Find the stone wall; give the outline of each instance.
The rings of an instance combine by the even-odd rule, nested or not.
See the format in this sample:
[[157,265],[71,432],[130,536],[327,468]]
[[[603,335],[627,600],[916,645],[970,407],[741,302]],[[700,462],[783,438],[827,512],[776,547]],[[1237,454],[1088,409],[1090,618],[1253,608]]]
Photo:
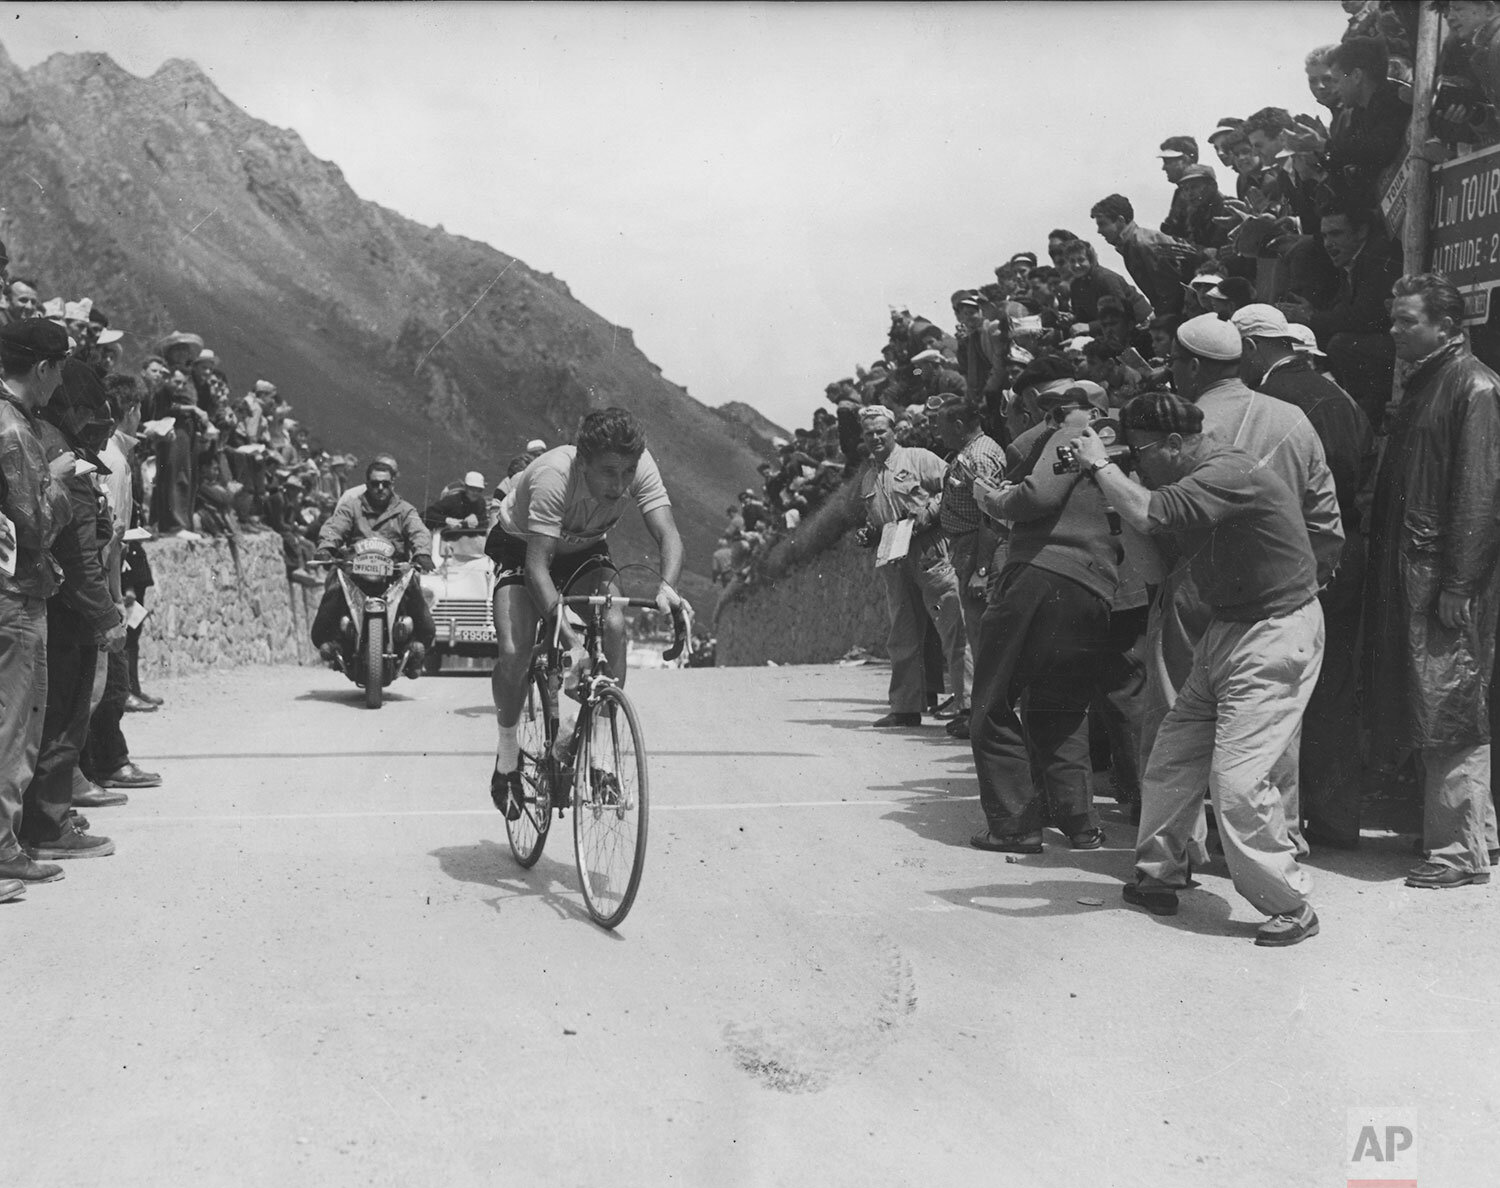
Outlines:
[[246,664],[294,664],[311,662],[315,657],[306,633],[319,594],[288,583],[281,539],[272,532],[239,535],[233,544],[226,538],[205,538],[196,541],[168,538],[145,543],[155,583],[145,597],[150,613],[142,636],[140,660],[143,684],[158,676],[169,676]]
[[874,552],[857,546],[851,535],[779,581],[746,589],[726,600],[716,620],[717,664],[725,666],[830,662],[858,646],[883,657],[889,623],[882,580],[874,569]]

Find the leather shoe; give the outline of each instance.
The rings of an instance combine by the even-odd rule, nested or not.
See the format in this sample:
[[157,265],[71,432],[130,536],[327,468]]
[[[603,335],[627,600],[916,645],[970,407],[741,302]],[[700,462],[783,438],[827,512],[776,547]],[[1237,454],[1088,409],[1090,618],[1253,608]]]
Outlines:
[[158,706],[150,703],[143,698],[133,694],[128,694],[123,707],[124,712],[134,712],[143,713],[156,712]]
[[1041,854],[1044,848],[1040,833],[1022,834],[996,834],[987,829],[972,836],[969,844],[977,849],[995,852],[1026,854]]
[[1263,947],[1284,947],[1293,945],[1318,934],[1320,930],[1319,920],[1311,906],[1307,905],[1300,913],[1274,915],[1257,930],[1254,944]]
[[921,725],[921,714],[916,712],[904,713],[891,712],[871,724],[875,728],[906,727],[916,727]]
[[1407,887],[1427,889],[1445,889],[1468,885],[1482,885],[1490,882],[1490,871],[1465,871],[1440,862],[1431,861],[1423,863],[1409,871],[1405,881]]
[[134,696],[148,704],[154,706],[159,707],[164,704],[164,699],[138,690],[134,692]]
[[113,772],[100,778],[99,783],[102,788],[144,788],[160,786],[162,780],[159,774],[145,771],[129,760]]
[[61,880],[64,876],[64,870],[59,866],[48,863],[38,863],[28,854],[21,852],[11,859],[0,861],[0,878],[19,880],[26,883],[41,883]]
[[956,695],[950,697],[931,710],[933,716],[940,719],[947,719],[967,714],[966,708],[959,703],[959,700]]
[[108,790],[98,785],[91,783],[85,791],[72,793],[71,804],[76,808],[116,807],[128,803],[128,796],[122,792]]
[[409,648],[406,662],[403,672],[406,677],[413,680],[417,679],[422,675],[426,652],[426,646],[419,642],[413,642]]
[[28,853],[34,858],[50,861],[108,856],[115,853],[115,845],[111,839],[89,834],[78,829],[72,819],[64,820],[61,832],[57,838],[46,842],[23,843]]
[[945,733],[950,737],[961,740],[969,740],[971,736],[970,718],[966,712],[950,721],[945,728]]
[[1160,916],[1172,916],[1177,914],[1179,906],[1177,891],[1167,888],[1146,888],[1136,883],[1124,884],[1121,895],[1127,903],[1145,908],[1153,914]]
[[1073,850],[1094,850],[1102,848],[1106,840],[1105,832],[1101,827],[1092,826],[1070,835],[1070,845]]
[[10,902],[25,897],[26,884],[18,880],[10,879],[8,880],[0,880],[0,903]]

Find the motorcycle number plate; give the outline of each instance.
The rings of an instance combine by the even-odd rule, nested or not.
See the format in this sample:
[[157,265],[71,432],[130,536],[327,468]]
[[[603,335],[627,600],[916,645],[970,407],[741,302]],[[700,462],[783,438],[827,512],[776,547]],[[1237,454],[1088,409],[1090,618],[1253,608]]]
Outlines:
[[354,557],[350,564],[352,575],[359,577],[376,578],[389,577],[394,570],[390,559],[376,555],[362,555]]

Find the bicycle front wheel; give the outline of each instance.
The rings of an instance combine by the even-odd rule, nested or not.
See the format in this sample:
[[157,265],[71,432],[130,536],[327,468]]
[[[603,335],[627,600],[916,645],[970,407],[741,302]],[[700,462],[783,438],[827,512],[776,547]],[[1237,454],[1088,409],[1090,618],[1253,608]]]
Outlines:
[[545,685],[539,675],[533,674],[530,678],[517,729],[518,760],[524,795],[521,815],[515,820],[506,820],[508,839],[515,859],[522,868],[531,868],[540,858],[550,828],[552,812],[551,783],[549,764],[548,709]]
[[619,688],[605,687],[588,713],[588,720],[577,757],[573,817],[574,838],[580,884],[589,913],[603,928],[612,929],[625,919],[636,896],[644,864],[647,840],[649,797],[645,747],[640,724],[633,706]]

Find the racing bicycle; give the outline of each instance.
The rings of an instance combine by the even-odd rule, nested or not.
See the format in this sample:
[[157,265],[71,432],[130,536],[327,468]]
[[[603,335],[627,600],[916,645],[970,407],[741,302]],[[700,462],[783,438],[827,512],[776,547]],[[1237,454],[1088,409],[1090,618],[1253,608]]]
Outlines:
[[[548,639],[545,625],[540,626],[518,725],[519,763],[523,790],[520,816],[505,823],[515,861],[529,869],[539,860],[555,814],[560,820],[571,807],[576,860],[581,890],[590,916],[604,928],[613,929],[625,919],[636,897],[645,861],[649,815],[649,787],[645,744],[637,712],[611,671],[603,650],[605,616],[613,608],[656,609],[655,601],[612,594],[563,596]],[[564,689],[564,653],[560,642],[561,618],[568,609],[585,615],[584,638],[585,656],[576,689]],[[574,733],[558,747],[560,695],[580,701]],[[683,651],[689,627],[685,617],[675,622],[675,639],[663,658],[672,660]]]

